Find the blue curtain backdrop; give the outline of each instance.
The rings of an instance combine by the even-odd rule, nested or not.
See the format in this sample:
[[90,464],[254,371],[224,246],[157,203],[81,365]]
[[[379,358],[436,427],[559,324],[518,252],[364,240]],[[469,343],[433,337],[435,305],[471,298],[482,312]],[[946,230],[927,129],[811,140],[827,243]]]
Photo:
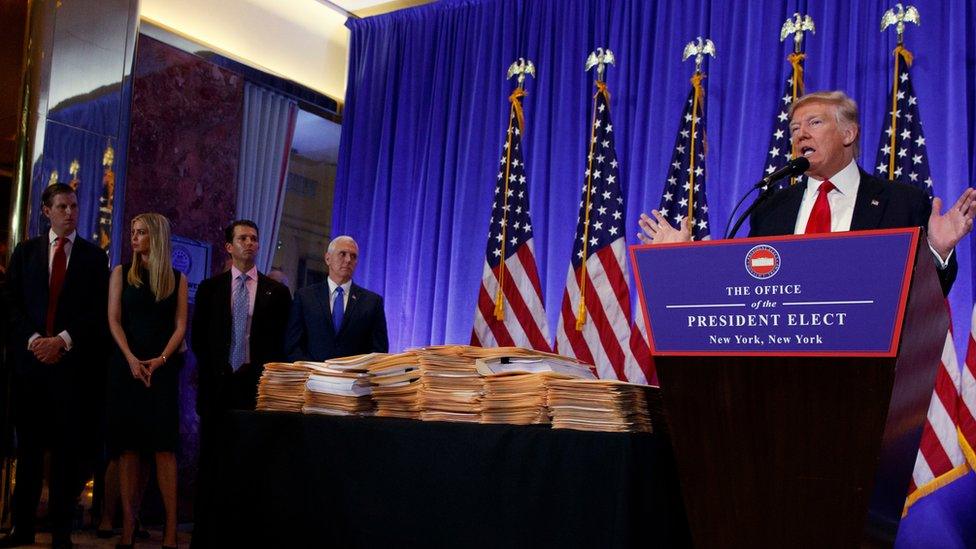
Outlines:
[[[333,234],[352,234],[362,245],[357,281],[385,295],[392,348],[468,340],[481,272],[498,155],[502,144],[512,83],[503,77],[509,64],[520,55],[534,60],[538,76],[527,83],[525,148],[537,253],[551,328],[556,325],[576,221],[592,92],[592,75],[582,71],[587,54],[600,45],[612,48],[619,62],[608,75],[631,243],[635,242],[637,215],[659,204],[683,101],[689,91],[692,63],[679,60],[684,44],[700,34],[715,41],[719,57],[706,63],[710,221],[715,235],[723,232],[733,204],[762,173],[764,158],[793,42],[779,43],[781,23],[796,10],[813,16],[818,31],[806,37],[806,82],[808,90],[843,88],[861,104],[862,166],[872,166],[886,109],[895,32],[879,33],[881,15],[890,3],[853,1],[815,2],[777,0],[722,2],[571,0],[451,0],[348,23],[352,31],[348,87],[334,203]],[[973,178],[976,125],[976,0],[917,2],[923,25],[908,27],[905,43],[915,53],[913,72],[938,196],[953,201]],[[957,342],[964,349],[972,300],[970,246],[957,249],[962,274],[952,293]]]
[[[879,33],[881,16],[893,1],[781,1],[443,0],[431,5],[349,22],[352,48],[333,216],[333,235],[351,234],[362,246],[356,281],[384,295],[393,351],[427,343],[468,342],[484,258],[488,221],[512,83],[503,78],[510,63],[521,55],[535,61],[538,76],[527,84],[524,148],[539,266],[551,328],[556,326],[576,220],[593,89],[592,74],[583,73],[584,58],[597,47],[611,47],[619,60],[608,76],[631,244],[636,242],[636,217],[659,203],[693,65],[679,60],[684,45],[699,35],[713,39],[719,56],[706,64],[709,196],[712,234],[721,235],[734,202],[760,177],[792,45],[778,41],[781,23],[795,11],[813,16],[818,30],[805,38],[807,90],[845,89],[861,106],[862,167],[872,166],[885,113],[896,33]],[[923,25],[906,30],[906,45],[915,55],[913,74],[928,145],[936,195],[953,202],[976,174],[976,0],[916,1]],[[961,495],[947,504],[930,497],[918,504],[901,532],[907,546],[965,546],[956,524],[976,523],[973,474],[950,487]],[[973,291],[970,243],[957,247],[961,274],[951,295],[960,359],[964,356]],[[934,525],[931,529],[912,529],[919,523]]]

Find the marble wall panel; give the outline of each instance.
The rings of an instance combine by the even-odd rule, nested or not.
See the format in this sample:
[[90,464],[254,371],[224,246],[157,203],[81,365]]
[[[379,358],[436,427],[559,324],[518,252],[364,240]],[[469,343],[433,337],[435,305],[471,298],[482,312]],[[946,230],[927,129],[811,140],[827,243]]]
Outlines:
[[[153,211],[167,216],[171,221],[173,234],[213,244],[213,273],[221,272],[223,265],[222,228],[233,219],[236,202],[236,183],[243,110],[243,79],[240,75],[144,35],[139,36],[133,77],[133,91],[128,158],[128,179],[125,191],[123,228],[139,213]],[[132,253],[124,246],[122,257],[127,259]]]

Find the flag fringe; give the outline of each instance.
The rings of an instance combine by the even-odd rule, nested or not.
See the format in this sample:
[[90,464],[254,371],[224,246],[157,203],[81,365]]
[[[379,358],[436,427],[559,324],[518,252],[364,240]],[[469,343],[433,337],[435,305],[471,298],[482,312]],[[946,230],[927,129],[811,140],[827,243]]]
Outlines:
[[911,506],[924,497],[965,475],[969,470],[968,464],[964,462],[930,481],[922,486],[919,487],[908,496],[902,514],[902,519],[906,516]]
[[970,444],[968,439],[964,435],[960,427],[957,424],[957,434],[960,447],[967,463],[972,470],[976,471],[976,453]]

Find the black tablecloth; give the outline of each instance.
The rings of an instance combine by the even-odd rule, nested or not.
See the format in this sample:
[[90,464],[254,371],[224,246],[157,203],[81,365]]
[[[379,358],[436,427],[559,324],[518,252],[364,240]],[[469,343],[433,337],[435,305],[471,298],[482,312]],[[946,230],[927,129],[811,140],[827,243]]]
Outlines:
[[216,472],[199,487],[205,491],[194,536],[195,547],[633,547],[678,547],[691,545],[669,442],[657,435],[596,433],[551,429],[547,426],[476,425],[391,419],[312,416],[288,413],[234,412],[219,420]]

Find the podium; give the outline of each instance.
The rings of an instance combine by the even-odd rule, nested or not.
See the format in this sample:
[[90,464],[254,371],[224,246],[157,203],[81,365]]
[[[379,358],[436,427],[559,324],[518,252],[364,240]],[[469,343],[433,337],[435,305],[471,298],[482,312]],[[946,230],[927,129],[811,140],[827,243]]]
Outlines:
[[660,383],[688,518],[696,547],[874,547],[894,544],[949,323],[934,262],[920,228],[731,240],[631,247],[631,256]]

